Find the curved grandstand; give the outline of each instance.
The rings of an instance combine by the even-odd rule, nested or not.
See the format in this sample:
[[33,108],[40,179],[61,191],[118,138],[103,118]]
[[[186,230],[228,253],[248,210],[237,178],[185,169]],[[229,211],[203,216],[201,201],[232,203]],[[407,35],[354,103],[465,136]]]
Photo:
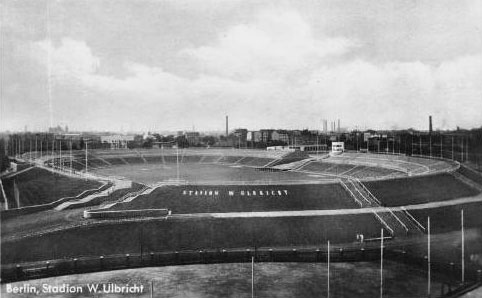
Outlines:
[[[362,153],[326,154],[309,155],[302,152],[286,152],[253,150],[188,149],[184,150],[119,150],[79,152],[61,157],[44,156],[33,161],[35,165],[1,179],[8,198],[17,197],[21,205],[9,204],[10,210],[2,211],[2,279],[11,281],[54,275],[144,266],[247,261],[253,256],[262,261],[298,261],[321,262],[326,261],[327,241],[331,241],[335,259],[342,262],[375,260],[381,229],[385,230],[387,257],[396,260],[409,253],[414,263],[423,267],[425,252],[424,247],[428,216],[432,217],[433,233],[445,234],[433,241],[443,244],[458,228],[460,210],[465,209],[466,227],[480,234],[482,205],[480,175],[453,161],[400,155],[382,155]],[[435,253],[441,272],[452,262],[456,268],[460,246],[448,254],[442,244]],[[37,178],[42,188],[36,188],[41,195],[36,201],[26,190]],[[474,279],[481,262],[466,264]],[[59,189],[54,196],[50,190],[56,184],[70,186]],[[482,243],[480,237],[474,237],[475,244]],[[43,170],[50,175],[39,175]],[[23,253],[27,248],[31,253]]]

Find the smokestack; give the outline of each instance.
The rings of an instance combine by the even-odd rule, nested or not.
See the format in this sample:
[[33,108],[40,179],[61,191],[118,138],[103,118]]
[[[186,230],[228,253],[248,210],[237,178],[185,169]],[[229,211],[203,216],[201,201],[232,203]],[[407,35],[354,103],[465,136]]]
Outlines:
[[228,123],[228,117],[226,114],[226,137],[228,137],[228,126],[229,128]]
[[432,123],[432,117],[430,114],[429,119],[429,132],[431,135],[433,130]]
[[340,132],[340,119],[338,119],[338,127],[337,131]]

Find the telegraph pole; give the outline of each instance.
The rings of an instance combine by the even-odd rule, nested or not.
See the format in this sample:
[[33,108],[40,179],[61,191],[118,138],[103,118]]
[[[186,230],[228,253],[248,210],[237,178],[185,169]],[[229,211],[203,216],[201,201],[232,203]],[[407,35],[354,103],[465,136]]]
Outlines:
[[381,237],[380,256],[380,298],[383,298],[383,257],[384,239],[384,232],[382,227],[381,232]]
[[254,298],[254,256],[252,256],[251,273],[252,273],[251,276],[251,294],[252,298]]
[[419,136],[419,148],[420,152],[419,150],[419,155],[422,155],[422,138],[420,134]]
[[443,136],[444,135],[440,134],[440,157],[443,158]]
[[85,141],[85,171],[87,174],[88,170],[88,150],[87,152],[88,148],[87,141]]
[[72,165],[73,161],[72,150],[72,136],[70,139],[70,172],[72,175]]
[[454,160],[454,138],[452,134],[452,160]]
[[461,269],[461,277],[463,285],[465,282],[465,244],[464,225],[464,211],[462,208],[461,213],[461,236],[462,244],[461,242],[462,249],[461,260],[462,264]]
[[432,158],[432,142],[431,135],[429,135],[429,150],[430,158]]
[[37,159],[37,153],[38,151],[37,148],[38,150],[37,145],[37,139],[38,135],[36,133],[35,140],[35,156]]
[[327,298],[330,298],[330,241],[328,241],[327,256],[327,271],[328,269],[327,276]]
[[464,154],[464,141],[462,137],[461,150],[461,162],[463,162]]
[[430,223],[430,217],[428,217],[427,220],[427,229],[428,233],[427,238],[427,248],[428,252],[427,265],[427,272],[428,276],[427,277],[428,281],[427,288],[427,294],[429,298],[431,295],[431,245]]
[[63,164],[62,157],[62,149],[61,140],[59,140],[59,149],[60,147],[59,156],[59,165],[61,171],[62,169]]

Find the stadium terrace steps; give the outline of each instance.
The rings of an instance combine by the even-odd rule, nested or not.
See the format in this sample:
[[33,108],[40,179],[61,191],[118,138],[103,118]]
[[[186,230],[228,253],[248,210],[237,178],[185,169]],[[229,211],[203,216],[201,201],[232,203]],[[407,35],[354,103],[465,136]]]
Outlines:
[[122,157],[118,157],[125,165],[129,165],[129,163]]
[[476,183],[480,185],[482,185],[482,173],[475,170],[469,167],[462,164],[461,164],[458,170],[459,173],[468,178]]
[[[418,223],[413,222],[413,217],[410,218],[405,212],[399,211],[393,211],[389,208],[385,206],[386,212],[377,212],[373,210],[374,215],[393,237],[400,234],[405,235],[409,233],[413,233],[420,234],[422,231]],[[340,183],[360,207],[361,208],[377,208],[382,207],[380,202],[359,180],[342,178],[344,179],[340,179]]]
[[59,211],[66,209],[70,209],[73,205],[80,204],[91,201],[97,197],[101,196],[105,196],[109,194],[112,188],[108,188],[100,192],[97,192],[93,194],[87,196],[81,199],[73,201],[68,201],[61,204],[55,207],[54,210]]
[[18,197],[18,200],[11,200],[12,204],[14,201],[16,205],[9,204],[10,209],[23,208],[42,205],[49,204],[64,198],[71,198],[86,190],[99,187],[101,183],[91,180],[79,179],[79,177],[57,172],[50,168],[36,167],[29,168],[29,170],[21,173],[17,172],[17,175],[10,178],[2,178],[4,184],[4,188],[8,198]]
[[97,156],[97,158],[105,163],[106,165],[111,166],[113,165],[108,161],[105,159],[101,157]]
[[203,155],[199,161],[199,163],[204,164],[215,163],[219,162],[219,161],[222,157],[223,156],[215,155]]
[[287,163],[283,163],[275,165],[270,167],[274,169],[284,170],[288,170],[295,171],[301,169],[307,164],[313,161],[312,160],[311,158],[307,158],[309,159],[304,159],[291,162]]
[[97,207],[96,210],[103,209],[108,209],[117,204],[118,203],[126,201],[127,202],[131,201],[148,190],[151,189],[149,188],[151,187],[143,185],[140,189],[128,192],[120,198],[112,202],[107,202],[100,205],[98,209]]
[[142,154],[139,153],[140,158],[141,158],[143,163],[147,164],[148,162],[147,161]]

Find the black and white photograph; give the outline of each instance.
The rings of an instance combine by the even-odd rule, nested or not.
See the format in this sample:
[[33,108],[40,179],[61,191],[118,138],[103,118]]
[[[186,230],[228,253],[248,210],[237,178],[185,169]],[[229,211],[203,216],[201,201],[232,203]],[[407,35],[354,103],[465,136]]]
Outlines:
[[91,298],[225,298],[353,298],[482,298],[482,0],[467,0],[0,0],[0,296],[8,298],[46,297]]

